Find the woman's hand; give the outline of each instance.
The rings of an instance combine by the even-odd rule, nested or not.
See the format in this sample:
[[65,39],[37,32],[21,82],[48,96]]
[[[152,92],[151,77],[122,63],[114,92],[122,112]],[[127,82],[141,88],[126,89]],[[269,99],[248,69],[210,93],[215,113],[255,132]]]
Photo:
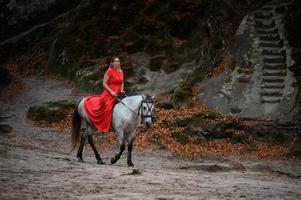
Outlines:
[[117,94],[115,92],[111,92],[111,94],[113,97],[117,97]]

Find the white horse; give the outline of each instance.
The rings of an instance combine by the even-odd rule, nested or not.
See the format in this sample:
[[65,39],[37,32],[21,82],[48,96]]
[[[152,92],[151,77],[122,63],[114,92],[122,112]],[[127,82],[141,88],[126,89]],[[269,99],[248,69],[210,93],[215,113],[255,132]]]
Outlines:
[[[128,153],[127,162],[128,166],[134,166],[132,162],[131,155],[134,139],[135,141],[135,132],[138,126],[141,122],[148,126],[153,122],[153,117],[152,113],[154,108],[154,97],[150,97],[149,95],[139,95],[135,96],[130,96],[123,99],[116,104],[113,109],[112,120],[111,127],[118,133],[119,137],[119,152],[116,153],[114,157],[111,158],[111,165],[117,162],[125,149],[125,138],[128,142]],[[80,140],[80,143],[77,155],[79,161],[83,162],[82,154],[85,142],[87,139],[95,154],[96,159],[98,164],[105,164],[98,153],[93,141],[92,132],[95,127],[90,121],[84,107],[85,97],[77,105],[73,113],[72,118],[72,134],[71,138],[72,142],[72,149],[75,149]],[[84,134],[80,134],[81,122],[82,120],[86,128]]]

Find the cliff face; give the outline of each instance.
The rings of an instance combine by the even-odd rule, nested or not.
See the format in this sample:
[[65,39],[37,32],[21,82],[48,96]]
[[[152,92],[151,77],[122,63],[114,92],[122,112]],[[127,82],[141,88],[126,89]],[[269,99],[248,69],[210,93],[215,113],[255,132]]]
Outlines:
[[[108,1],[82,0],[79,5],[68,13],[45,24],[37,27],[31,31],[20,34],[16,37],[10,38],[0,44],[0,54],[2,63],[18,63],[19,71],[28,71],[54,73],[75,81],[83,89],[99,93],[101,78],[112,56],[120,56],[126,73],[127,81],[127,87],[134,92],[152,91],[173,94],[175,88],[189,77],[196,79],[202,78],[219,60],[240,20],[248,10],[250,5],[243,1],[207,1],[203,0],[193,1],[174,0],[160,1],[137,0],[131,1],[122,0],[116,1]],[[182,88],[175,93],[182,94]]]
[[[205,82],[202,86],[200,96],[200,100],[210,107],[223,113],[248,117],[289,120],[299,111],[296,107],[296,99],[298,91],[297,82],[295,75],[291,69],[295,62],[292,58],[291,48],[287,38],[287,32],[285,28],[286,18],[289,8],[293,6],[292,2],[274,0],[267,3],[259,9],[251,13],[244,18],[236,34],[236,41],[231,53],[233,60],[233,70],[226,71],[219,76]],[[216,86],[212,89],[212,82]]]
[[12,0],[4,0],[0,2],[0,14],[1,12],[0,19],[1,26],[0,33],[0,43],[4,42],[7,39],[17,35],[20,33],[32,28],[37,25],[47,22],[57,16],[69,10],[78,4],[79,0],[28,0],[24,1]]
[[[5,7],[19,12],[5,13],[7,30],[2,35],[6,40],[0,44],[0,51],[1,61],[0,70],[4,69],[5,63],[16,64],[19,71],[29,73],[49,73],[61,76],[73,81],[81,88],[90,92],[99,93],[101,89],[101,79],[112,57],[119,56],[126,74],[126,87],[129,93],[159,93],[167,95],[167,99],[177,102],[191,101],[192,87],[196,82],[201,82],[205,76],[212,76],[216,67],[221,65],[225,58],[231,58],[232,62],[229,69],[220,76],[208,80],[202,84],[200,100],[214,109],[229,114],[237,114],[242,116],[263,117],[282,112],[285,107],[294,108],[294,96],[297,90],[291,85],[296,82],[290,68],[293,62],[291,58],[290,50],[284,29],[284,14],[289,5],[280,1],[272,1],[265,5],[260,0],[238,1],[233,0],[213,1],[199,0],[195,1],[171,0],[162,1],[136,0],[130,1],[124,0],[108,1],[84,0],[80,1],[78,6],[72,8],[78,1],[67,1],[52,15],[53,5],[60,5],[61,1],[31,1],[24,3],[13,1],[5,1]],[[12,29],[15,34],[24,27],[30,27],[26,21],[35,21],[33,16],[39,17],[45,7],[49,22],[44,23],[42,18],[36,22],[43,22],[31,31],[24,32],[16,37],[6,39]],[[48,16],[55,16],[71,8],[70,12],[53,19]],[[23,18],[21,13],[30,7],[32,11]],[[33,14],[35,9],[39,15]]]

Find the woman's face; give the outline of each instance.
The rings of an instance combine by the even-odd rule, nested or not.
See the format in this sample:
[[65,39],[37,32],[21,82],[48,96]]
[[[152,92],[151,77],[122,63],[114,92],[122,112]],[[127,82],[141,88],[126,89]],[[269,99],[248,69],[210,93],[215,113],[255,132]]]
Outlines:
[[115,67],[120,67],[120,62],[119,58],[115,58],[113,61],[114,68]]

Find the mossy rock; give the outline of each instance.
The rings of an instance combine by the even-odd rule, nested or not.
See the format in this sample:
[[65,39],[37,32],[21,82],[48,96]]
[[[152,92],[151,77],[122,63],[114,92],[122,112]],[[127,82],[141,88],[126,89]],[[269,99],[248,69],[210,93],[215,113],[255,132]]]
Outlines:
[[182,132],[177,132],[170,134],[172,135],[172,139],[173,137],[178,143],[183,144],[184,144],[184,145],[189,143],[189,137],[185,134]]
[[166,149],[166,147],[162,144],[160,140],[160,136],[157,134],[155,134],[153,135],[149,137],[148,136],[148,141],[152,144],[156,145],[159,149]]
[[77,71],[76,75],[75,80],[76,85],[82,89],[82,90],[93,93],[100,93],[102,88],[102,81],[105,72],[108,68],[109,67],[105,65],[103,66],[94,65],[96,66],[84,68]]
[[48,102],[41,105],[34,106],[30,107],[27,113],[27,116],[30,120],[38,122],[47,123],[52,123],[59,122],[65,119],[72,109],[74,109],[75,105],[74,103],[66,101],[58,101],[54,102]]
[[288,156],[301,157],[301,138],[300,136],[296,139],[295,139],[290,149],[289,148]]
[[87,61],[86,63],[85,61],[78,59],[85,53],[85,49],[77,42],[75,37],[68,35],[68,33],[62,33],[64,34],[57,35],[57,39],[54,39],[54,41],[50,49],[48,64],[48,66],[49,72],[54,74],[59,75],[70,80],[74,78],[76,71],[83,67],[87,67],[87,66],[91,65],[91,63]]
[[181,65],[178,63],[167,63],[169,64],[165,64],[162,68],[163,69],[165,73],[169,74],[176,71],[180,68]]
[[175,106],[170,102],[165,102],[160,105],[158,106],[161,108],[166,110],[175,109]]
[[282,129],[284,130],[271,126],[267,126],[263,124],[257,123],[256,123],[245,128],[246,131],[252,134],[253,138],[258,141],[261,142],[275,144],[289,144],[293,141],[293,137],[294,133],[290,130]]
[[199,113],[198,113],[194,115],[194,116],[204,119],[216,119],[220,117],[220,114],[217,113],[212,111],[207,111]]
[[119,56],[119,57],[121,61],[121,66],[123,70],[125,78],[126,79],[134,75],[135,74],[134,67],[133,68],[134,63],[132,59],[127,55],[129,54],[123,54]]
[[172,100],[173,102],[178,104],[185,103],[189,103],[191,101],[192,93],[191,87],[192,87],[191,83],[188,81],[183,80],[179,85],[173,92],[172,96]]
[[137,83],[140,84],[146,84],[148,81],[149,80],[145,77],[141,77],[138,81]]

